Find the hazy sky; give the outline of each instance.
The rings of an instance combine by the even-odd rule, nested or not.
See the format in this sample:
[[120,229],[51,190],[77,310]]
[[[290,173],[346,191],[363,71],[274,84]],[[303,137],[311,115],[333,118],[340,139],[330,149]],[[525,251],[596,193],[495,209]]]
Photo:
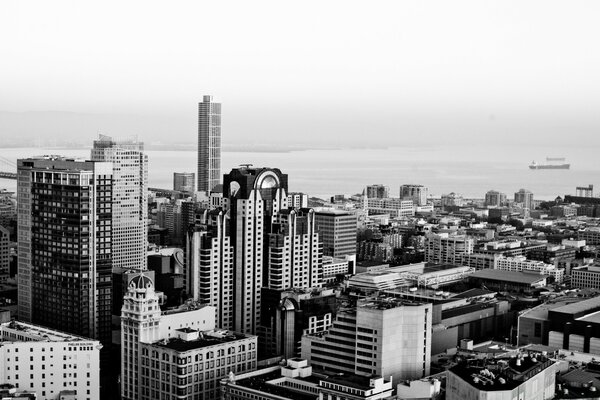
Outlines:
[[[102,114],[101,121],[83,118],[77,126],[81,135],[93,136],[98,129],[119,135],[134,133],[148,141],[195,141],[197,102],[207,93],[223,103],[223,142],[330,143],[398,143],[415,138],[423,140],[488,140],[492,136],[529,141],[540,138],[597,141],[600,120],[599,1],[398,1],[178,1],[51,1],[3,0],[0,5],[0,111],[17,112],[62,111],[84,114]],[[75,129],[62,127],[60,115],[42,126],[5,114],[0,121],[0,138],[30,129],[49,134]]]

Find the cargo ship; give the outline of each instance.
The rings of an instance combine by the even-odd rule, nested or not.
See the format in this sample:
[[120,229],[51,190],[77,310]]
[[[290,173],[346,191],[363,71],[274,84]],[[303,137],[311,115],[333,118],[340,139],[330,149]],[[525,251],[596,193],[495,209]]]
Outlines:
[[[532,162],[529,166],[530,169],[568,169],[570,168],[570,164],[566,163],[556,164],[539,164],[534,161],[532,161]],[[547,158],[547,161],[563,161],[566,159],[562,158]]]

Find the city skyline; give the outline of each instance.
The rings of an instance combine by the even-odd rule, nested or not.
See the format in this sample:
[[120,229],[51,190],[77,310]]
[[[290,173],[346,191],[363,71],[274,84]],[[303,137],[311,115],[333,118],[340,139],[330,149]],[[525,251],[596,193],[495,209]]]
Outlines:
[[[202,93],[216,93],[228,108],[226,144],[253,143],[302,146],[339,143],[333,135],[343,133],[345,143],[365,146],[366,137],[398,145],[411,142],[480,140],[497,143],[509,139],[532,145],[541,140],[559,140],[564,135],[598,144],[593,134],[600,125],[594,111],[599,106],[600,81],[596,75],[600,61],[590,49],[599,33],[593,17],[600,6],[595,2],[581,1],[565,6],[558,1],[484,3],[467,1],[404,4],[388,1],[369,8],[358,2],[346,2],[342,5],[305,2],[301,8],[265,0],[251,6],[239,2],[234,17],[225,5],[184,2],[177,7],[164,7],[157,2],[119,4],[108,2],[94,8],[65,0],[52,3],[35,2],[37,13],[32,13],[20,2],[4,2],[1,8],[0,33],[14,39],[3,43],[5,78],[1,80],[4,95],[0,102],[0,129],[11,139],[41,135],[91,139],[99,129],[116,136],[141,134],[145,142],[194,143],[195,107]],[[207,31],[218,32],[198,51],[195,40]],[[193,16],[209,12],[212,17],[199,25]],[[269,110],[269,124],[264,124],[264,110]],[[136,20],[136,30],[131,30],[129,21]],[[144,19],[136,17],[142,8]],[[34,66],[45,64],[43,72]]]

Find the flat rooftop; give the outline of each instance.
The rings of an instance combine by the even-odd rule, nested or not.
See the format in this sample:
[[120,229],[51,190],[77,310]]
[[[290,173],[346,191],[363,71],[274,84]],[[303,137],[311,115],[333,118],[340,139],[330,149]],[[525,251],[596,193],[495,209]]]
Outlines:
[[200,336],[198,339],[186,341],[182,339],[176,338],[165,339],[149,345],[153,346],[170,349],[180,352],[184,352],[203,348],[253,337],[253,336],[235,332],[227,331],[226,333],[220,334],[213,332],[201,332]]
[[548,277],[548,275],[544,275],[514,271],[509,271],[490,269],[484,269],[482,270],[476,271],[470,275],[470,277],[480,279],[485,279],[489,280],[507,282],[527,284],[533,284],[542,280]]
[[351,374],[339,374],[320,379],[323,381],[350,387],[361,390],[367,390],[371,389],[370,380],[374,378],[371,376],[363,376]]
[[567,314],[571,314],[575,315],[583,313],[590,312],[595,310],[600,309],[600,296],[568,304],[558,308],[555,308],[553,311],[562,313]]
[[[22,322],[11,321],[0,325],[0,332],[14,332],[26,335],[30,341],[49,342],[71,342],[84,341],[88,342],[94,340],[91,339],[55,330],[40,326]],[[11,342],[9,339],[7,342]]]
[[[281,378],[281,370],[276,370],[266,374],[257,375],[242,379],[236,381],[236,385],[278,396],[289,399],[308,400],[315,400],[315,394],[306,394],[296,391],[291,390],[283,386],[279,386],[267,383],[269,381],[276,379]],[[300,380],[305,380],[301,378],[294,378]],[[308,382],[314,382],[314,379]]]
[[[480,390],[487,391],[501,391],[512,390],[527,381],[523,375],[532,369],[541,367],[540,372],[554,363],[554,361],[544,358],[536,359],[532,357],[525,357],[520,359],[520,365],[517,365],[517,358],[505,358],[488,363],[481,360],[474,362],[467,362],[456,365],[449,370],[474,387]],[[489,374],[483,370],[491,371],[493,375]],[[501,363],[499,362],[504,362],[504,367]]]

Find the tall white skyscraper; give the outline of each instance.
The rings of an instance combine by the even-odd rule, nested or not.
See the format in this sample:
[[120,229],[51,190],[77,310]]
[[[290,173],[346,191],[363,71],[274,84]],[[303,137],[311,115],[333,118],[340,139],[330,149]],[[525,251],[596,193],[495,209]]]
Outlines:
[[221,170],[221,104],[212,102],[212,96],[206,95],[203,98],[203,102],[199,103],[198,136],[198,172],[197,177],[198,187],[198,191],[208,192],[213,190],[215,186],[221,183],[220,168]]
[[146,269],[147,261],[147,197],[148,159],[143,150],[143,143],[136,140],[116,141],[110,137],[102,135],[95,141],[91,154],[92,160],[112,162],[113,166],[112,239],[112,256],[114,268],[125,268]]

